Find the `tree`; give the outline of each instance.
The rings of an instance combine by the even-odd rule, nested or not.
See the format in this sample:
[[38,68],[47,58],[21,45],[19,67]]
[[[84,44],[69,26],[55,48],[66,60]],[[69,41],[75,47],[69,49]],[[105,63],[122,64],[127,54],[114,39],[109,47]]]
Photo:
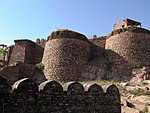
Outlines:
[[9,48],[6,44],[5,47],[4,45],[1,49],[0,47],[0,52],[3,56],[3,60],[5,60],[6,56],[7,54],[8,56]]

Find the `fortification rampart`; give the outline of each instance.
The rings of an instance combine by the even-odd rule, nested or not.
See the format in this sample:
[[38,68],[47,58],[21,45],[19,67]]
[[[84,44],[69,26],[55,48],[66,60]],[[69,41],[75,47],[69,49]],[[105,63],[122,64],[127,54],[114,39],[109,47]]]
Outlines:
[[21,40],[17,40],[13,41],[15,42],[15,45],[11,46],[9,54],[9,64],[12,64],[19,61],[27,64],[36,64],[41,62],[42,60],[43,53],[44,49],[42,46],[38,45],[32,41],[31,40],[23,39]]
[[117,87],[115,85],[111,85],[106,88],[108,89],[103,90],[102,87],[96,84],[84,85],[78,82],[70,82],[63,85],[55,81],[46,81],[42,83],[38,86],[35,82],[27,78],[22,79],[17,81],[12,85],[12,89],[7,80],[3,78],[0,78],[0,112],[3,113],[94,113],[92,112],[99,113],[121,113],[121,108],[119,91]]
[[24,62],[22,63],[34,65],[38,63],[43,63],[45,67],[44,69],[44,73],[47,79],[52,80],[56,80],[60,82],[66,82],[75,80],[81,81],[103,79],[110,79],[117,78],[116,81],[120,76],[121,80],[125,80],[124,76],[130,79],[129,80],[133,77],[132,70],[135,68],[150,67],[150,31],[137,26],[141,26],[141,23],[132,20],[127,18],[127,19],[120,21],[114,25],[114,29],[106,38],[106,36],[98,38],[95,34],[92,39],[87,39],[87,37],[77,32],[65,29],[62,29],[52,32],[50,36],[48,36],[47,42],[43,39],[37,39],[35,43],[29,40],[16,40],[15,45],[11,47],[10,52],[9,61],[9,65],[17,61]]
[[[121,76],[126,75],[131,75],[131,72],[132,68],[137,67],[149,66],[150,64],[150,33],[149,31],[142,28],[136,27],[129,27],[125,28],[122,28],[114,31],[107,37],[106,44],[107,55],[112,66],[115,70],[114,75],[116,74],[118,75],[120,74]],[[127,71],[124,71],[125,70]]]
[[41,39],[37,38],[36,40],[36,44],[44,48],[45,47],[46,39],[41,38],[43,39]]
[[104,55],[105,51],[106,37],[107,36],[103,36],[98,38],[93,39],[89,39],[91,52],[91,58],[96,57],[98,57]]
[[48,37],[48,41],[46,43],[43,58],[42,62],[45,66],[44,72],[46,76],[47,79],[60,81],[61,82],[66,82],[74,80],[76,81],[80,79],[81,72],[82,66],[87,63],[90,55],[90,46],[86,37],[83,35],[73,31],[67,30],[62,30],[54,32]]

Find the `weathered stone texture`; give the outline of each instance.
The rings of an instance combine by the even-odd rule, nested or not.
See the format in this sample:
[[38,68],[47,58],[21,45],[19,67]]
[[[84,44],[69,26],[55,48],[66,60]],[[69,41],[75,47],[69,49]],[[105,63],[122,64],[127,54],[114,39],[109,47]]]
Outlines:
[[114,25],[114,29],[118,29],[128,27],[135,26],[135,27],[140,25],[141,27],[141,23],[127,18],[128,19],[121,20],[115,24]]
[[30,40],[24,39],[22,40],[15,40],[15,45],[11,46],[9,54],[9,64],[12,64],[18,61],[28,64],[36,64],[41,62],[42,60],[43,53],[44,49],[42,46],[38,45]]
[[[42,60],[44,49],[45,48],[39,45],[35,45],[34,52],[34,64],[37,64],[41,62]],[[44,46],[45,46],[45,45],[44,44]]]
[[2,68],[1,71],[2,76],[6,78],[6,79],[10,81],[11,84],[15,82],[15,81],[19,79],[19,74],[18,76],[19,71],[18,67],[14,66],[6,66]]
[[37,38],[36,40],[36,44],[44,48],[46,43],[46,40],[42,38],[42,39]]
[[86,36],[82,34],[71,30],[65,29],[59,29],[59,30],[52,32],[51,35],[48,36],[48,40],[57,39],[65,38],[72,39],[76,39],[84,41],[87,41],[88,43],[88,40]]
[[[75,80],[79,80],[81,73],[82,66],[88,61],[90,54],[90,44],[85,41],[81,40],[75,39],[75,37],[72,38],[70,34],[68,33],[73,33],[71,32],[62,31],[62,36],[60,31],[58,33],[61,37],[62,38],[55,39],[57,36],[54,35],[55,33],[56,32],[52,33],[52,34],[46,44],[45,47],[42,63],[45,65],[44,73],[45,73],[47,79],[61,81],[59,82],[63,82]],[[67,32],[69,36],[68,37],[68,38],[65,37]],[[54,38],[53,40],[52,36],[53,36],[55,36]],[[79,38],[83,35],[80,36]],[[70,39],[69,37],[70,35]],[[84,39],[85,37],[82,39]],[[57,34],[57,31],[56,33]]]
[[106,37],[104,36],[102,37],[101,37],[94,39],[89,39],[91,51],[91,58],[100,56],[104,54],[105,53],[105,49]]
[[30,64],[34,64],[34,49],[35,51],[34,47],[35,49],[35,44],[30,44],[32,45],[27,44],[26,46],[25,53],[25,59],[24,63]]
[[105,79],[105,76],[107,72],[107,67],[104,63],[104,65],[100,65],[98,66],[96,65],[86,64],[82,70],[81,78],[83,82],[84,81],[96,80],[100,80]]
[[38,83],[42,81],[46,80],[44,74],[40,71],[37,69],[36,68],[34,65],[21,63],[22,62],[15,62],[17,63],[7,66],[6,66],[2,68],[0,73],[1,73],[3,77],[4,77],[8,80],[9,80],[11,84],[18,80],[26,77],[32,79],[30,80],[34,80],[37,84]]
[[94,44],[94,45],[99,46],[102,48],[105,48],[106,40],[106,36],[103,36],[99,37],[95,39],[90,39],[88,40]]
[[61,84],[56,81],[46,81],[42,83],[38,86],[35,82],[27,78],[24,78],[17,81],[12,85],[12,91],[10,85],[8,81],[0,76],[0,112],[3,113],[90,113],[94,112],[99,113],[121,113],[121,110],[120,97],[118,89],[115,85],[109,85],[105,92],[100,85],[94,84],[89,84],[83,85],[78,82],[71,82],[67,83],[62,86]]
[[25,47],[23,46],[17,45],[13,45],[15,46],[11,46],[10,50],[10,54],[9,63],[10,64],[14,63],[14,61],[19,61],[24,62],[25,61],[24,57],[25,59]]
[[[122,76],[126,75],[130,75],[133,67],[137,67],[148,66],[150,65],[150,34],[148,33],[142,33],[143,29],[142,30],[142,31],[138,33],[139,32],[129,31],[128,30],[124,32],[123,31],[117,34],[111,36],[107,38],[106,43],[106,50],[111,66],[114,73],[118,75],[119,74]],[[140,28],[137,28],[137,30],[140,30]],[[135,27],[134,29],[136,29]]]

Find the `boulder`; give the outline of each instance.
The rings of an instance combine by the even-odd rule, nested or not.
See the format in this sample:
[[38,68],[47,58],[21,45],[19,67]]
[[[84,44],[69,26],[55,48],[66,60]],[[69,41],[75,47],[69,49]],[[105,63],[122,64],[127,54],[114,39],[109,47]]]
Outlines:
[[122,111],[121,109],[122,113],[140,113],[140,111],[136,109],[128,107],[122,107]]

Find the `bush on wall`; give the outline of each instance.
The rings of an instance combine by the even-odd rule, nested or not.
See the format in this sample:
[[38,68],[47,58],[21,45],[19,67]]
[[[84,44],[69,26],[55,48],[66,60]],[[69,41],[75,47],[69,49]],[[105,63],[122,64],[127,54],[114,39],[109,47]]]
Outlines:
[[36,68],[41,71],[45,70],[44,69],[44,64],[40,63],[38,63],[37,65],[36,63]]

